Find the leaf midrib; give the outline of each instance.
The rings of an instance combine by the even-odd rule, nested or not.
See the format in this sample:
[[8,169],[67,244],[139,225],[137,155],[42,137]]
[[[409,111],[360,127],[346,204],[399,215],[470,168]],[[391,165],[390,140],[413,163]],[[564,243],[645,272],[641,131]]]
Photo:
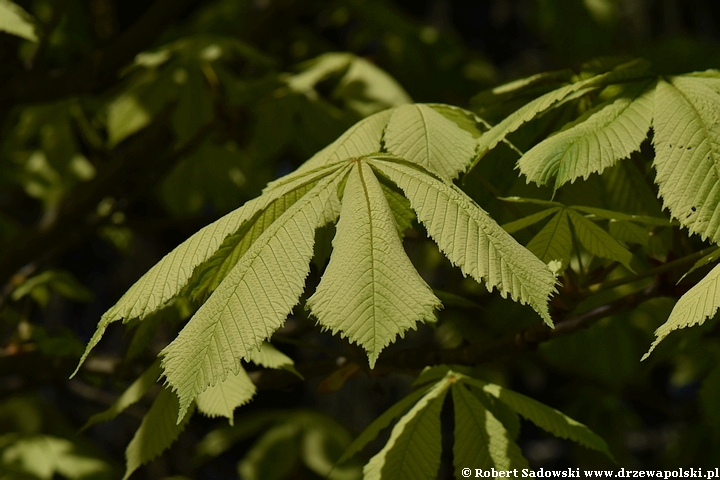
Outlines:
[[369,255],[371,266],[370,270],[371,276],[370,286],[371,284],[372,298],[371,306],[372,312],[372,320],[373,338],[375,339],[373,352],[377,347],[377,323],[375,299],[376,294],[375,283],[375,269],[374,246],[373,219],[368,189],[363,174],[361,161],[358,161],[356,167],[358,170],[359,178],[363,191],[368,218],[370,253]]

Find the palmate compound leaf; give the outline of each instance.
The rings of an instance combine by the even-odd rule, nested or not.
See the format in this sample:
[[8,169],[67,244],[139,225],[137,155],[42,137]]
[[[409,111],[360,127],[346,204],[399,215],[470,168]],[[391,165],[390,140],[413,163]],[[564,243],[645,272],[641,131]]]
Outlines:
[[706,276],[679,299],[670,314],[666,322],[655,331],[656,338],[647,353],[641,359],[646,359],[663,339],[675,330],[703,324],[707,318],[712,318],[720,307],[720,265],[713,268]]
[[400,480],[431,479],[436,478],[440,464],[441,444],[442,439],[440,416],[445,396],[455,380],[453,376],[449,374],[431,388],[394,426],[389,439],[385,445],[363,468],[364,480],[396,479]]
[[[192,296],[204,303],[176,339],[162,353],[166,380],[180,398],[179,420],[195,398],[210,387],[225,380],[230,372],[238,374],[241,359],[249,359],[257,348],[282,324],[301,294],[313,249],[315,230],[338,217],[340,210],[339,194],[355,164],[373,163],[373,169],[385,165],[379,195],[366,196],[366,205],[388,205],[395,218],[381,217],[380,224],[397,226],[411,222],[407,203],[397,193],[397,187],[410,197],[410,205],[448,256],[467,273],[519,301],[530,304],[550,324],[546,302],[554,287],[553,275],[507,234],[483,211],[447,179],[420,166],[448,160],[432,147],[417,149],[414,143],[399,142],[393,153],[412,156],[415,163],[377,153],[384,149],[383,132],[392,126],[394,110],[376,114],[362,121],[295,172],[269,185],[263,195],[195,235],[172,252],[137,282],[119,302],[104,315],[83,359],[113,321],[144,317],[177,296]],[[431,115],[427,131],[433,130],[437,121],[445,128],[457,128],[466,148],[472,134],[459,126],[457,121]],[[423,310],[413,321],[428,319],[433,306],[440,305],[434,297],[421,289]],[[391,336],[384,335],[377,339],[367,338],[375,355]],[[414,132],[395,126],[395,139]],[[453,176],[464,167],[455,162],[446,173]],[[402,325],[388,328],[399,333],[408,327],[403,316]],[[358,196],[348,195],[348,212]],[[326,325],[335,325],[336,320],[327,318]],[[445,219],[446,213],[454,214],[453,218]]]
[[312,255],[315,230],[336,218],[339,213],[339,201],[337,197],[337,186],[345,172],[343,168],[319,180],[316,186],[288,209],[260,235],[172,343],[161,352],[166,379],[180,398],[179,422],[195,397],[219,381],[223,381],[230,372],[236,375],[240,367],[239,359],[249,357],[283,323],[301,295]]
[[[396,404],[366,430],[348,449],[338,463],[349,458],[371,440],[396,417],[407,411],[396,423],[386,444],[364,467],[365,479],[436,478],[441,456],[441,414],[443,402],[449,390],[452,394],[454,409],[454,462],[457,469],[468,467],[488,469],[493,467],[502,470],[527,467],[527,463],[513,437],[517,435],[519,426],[516,415],[520,415],[554,435],[574,441],[586,447],[600,451],[612,458],[604,441],[583,425],[555,410],[530,398],[452,370],[446,366],[439,366],[425,371],[417,381],[432,381]],[[504,410],[504,414],[496,415]]]
[[452,392],[455,420],[455,440],[453,449],[455,470],[458,477],[461,469],[470,465],[476,468],[486,469],[509,470],[515,468],[524,468],[528,466],[527,460],[523,457],[520,447],[514,442],[505,426],[471,393],[461,384],[457,383],[452,386]]
[[653,110],[652,95],[654,85],[647,82],[638,82],[625,88],[621,95],[592,109],[554,135],[539,143],[523,155],[518,163],[518,167],[528,180],[542,185],[547,184],[555,177],[554,188],[556,189],[566,182],[571,182],[580,177],[587,178],[591,173],[600,172],[639,149],[650,128]]
[[587,427],[560,412],[526,396],[504,388],[498,385],[489,383],[464,375],[456,374],[463,383],[478,388],[488,395],[493,396],[523,417],[550,433],[561,438],[569,439],[585,447],[599,451],[611,458],[613,458],[605,441],[594,433]]
[[323,327],[347,337],[350,341],[360,344],[367,352],[372,369],[382,349],[407,330],[414,327],[418,320],[431,322],[435,320],[435,309],[440,308],[441,303],[413,266],[403,248],[392,213],[379,182],[370,167],[361,160],[352,167],[344,190],[341,210],[329,264],[314,295],[308,299],[307,305]]
[[479,282],[484,282],[490,292],[495,286],[503,297],[510,295],[513,300],[528,304],[551,326],[552,322],[548,312],[547,301],[554,289],[555,280],[551,270],[529,251],[520,245],[471,199],[452,183],[440,180],[420,166],[390,157],[379,156],[369,160],[370,164],[402,189],[429,235],[453,264],[459,266],[465,275],[469,275]]
[[657,171],[656,180],[664,205],[681,224],[704,239],[709,237],[713,242],[720,242],[720,182],[718,178],[720,167],[720,90],[717,86],[720,78],[708,78],[688,75],[659,80],[654,97],[653,143],[656,153],[654,164]]
[[560,261],[563,267],[567,267],[569,263],[573,246],[572,234],[570,228],[567,211],[566,209],[561,209],[530,241],[526,247],[546,264],[554,260]]
[[[331,173],[334,167],[332,165],[296,175],[293,179],[257,198],[202,229],[178,246],[147,272],[122,296],[120,300],[103,315],[93,336],[90,340],[78,365],[78,369],[101,338],[109,325],[114,322],[121,320],[125,323],[135,318],[142,319],[162,307],[185,289],[194,273],[195,269],[209,260],[215,261],[214,254],[222,247],[227,247],[227,252],[234,252],[237,247],[229,248],[224,242],[226,238],[244,227],[251,232],[257,232],[259,227],[247,223],[263,218],[265,208],[272,212],[289,208],[290,204],[297,200],[297,192]],[[217,274],[210,277],[217,278]]]

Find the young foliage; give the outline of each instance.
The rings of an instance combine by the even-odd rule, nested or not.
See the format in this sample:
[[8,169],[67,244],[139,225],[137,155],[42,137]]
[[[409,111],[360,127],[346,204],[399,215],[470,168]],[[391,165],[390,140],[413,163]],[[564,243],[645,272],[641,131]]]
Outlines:
[[0,30],[35,42],[38,40],[35,30],[35,26],[33,18],[24,10],[20,6],[9,0],[0,0]]
[[549,109],[554,108],[566,101],[574,99],[582,95],[590,93],[613,83],[638,77],[642,77],[648,66],[646,62],[638,61],[633,61],[620,65],[608,72],[589,76],[589,78],[583,78],[547,93],[529,102],[518,109],[492,128],[478,140],[478,149],[481,155],[475,163],[490,150],[494,148],[510,134],[528,122]]
[[[316,155],[295,172],[270,184],[261,196],[195,234],[152,268],[104,315],[81,363],[112,321],[143,318],[185,292],[204,302],[175,340],[161,352],[164,375],[180,399],[178,423],[194,400],[210,387],[224,393],[227,375],[240,376],[240,359],[249,359],[280,326],[300,298],[309,269],[316,230],[340,217],[333,242],[334,249],[326,273],[308,305],[319,324],[365,347],[372,367],[383,347],[420,321],[432,321],[440,302],[410,264],[402,249],[396,218],[408,218],[405,202],[385,193],[395,187],[380,183],[377,174],[399,187],[420,221],[450,260],[468,275],[518,302],[529,303],[548,324],[552,324],[547,307],[548,296],[554,291],[554,277],[548,269],[501,228],[451,181],[475,156],[473,135],[441,114],[444,110],[456,118],[458,111],[414,105],[381,112],[362,121]],[[231,388],[251,395],[246,381]],[[212,405],[210,412],[226,411],[232,404]],[[451,145],[459,159],[446,154]],[[242,394],[233,405],[246,401]],[[393,207],[405,208],[393,214]]]
[[417,379],[430,384],[414,392],[390,409],[364,431],[339,460],[339,464],[350,458],[359,451],[395,418],[402,415],[393,428],[388,442],[364,467],[365,478],[377,479],[388,478],[436,478],[440,463],[441,445],[441,412],[444,400],[449,391],[452,395],[455,415],[454,452],[455,471],[472,464],[476,468],[493,468],[502,470],[527,467],[527,462],[510,431],[516,428],[507,415],[498,416],[486,406],[495,399],[553,435],[568,439],[612,457],[605,442],[586,427],[561,413],[525,396],[454,371],[444,365],[427,370]]
[[554,176],[554,189],[559,188],[562,184],[580,177],[587,178],[591,173],[600,172],[639,149],[649,130],[653,112],[652,89],[646,82],[639,82],[622,89],[617,95],[590,110],[573,122],[567,124],[558,132],[528,151],[518,162],[518,167],[528,180],[541,184],[548,184]]

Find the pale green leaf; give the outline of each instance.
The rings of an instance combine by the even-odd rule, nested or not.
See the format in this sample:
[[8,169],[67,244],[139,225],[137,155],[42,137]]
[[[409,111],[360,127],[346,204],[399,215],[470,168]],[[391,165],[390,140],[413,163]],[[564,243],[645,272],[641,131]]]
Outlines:
[[488,383],[462,375],[461,380],[470,385],[477,387],[487,394],[495,397],[526,419],[555,436],[571,440],[585,447],[599,451],[611,458],[613,458],[605,441],[594,433],[587,427],[560,412],[526,396],[509,390],[495,384]]
[[198,410],[207,416],[212,417],[222,416],[228,418],[232,426],[234,409],[249,402],[256,393],[256,387],[241,365],[237,373],[230,373],[224,380],[218,381],[215,385],[210,387],[199,395],[196,400]]
[[563,210],[556,214],[531,240],[525,247],[532,252],[541,260],[545,263],[555,260],[561,261],[563,269],[568,266],[573,247],[572,236],[569,225],[567,211]]
[[108,409],[92,416],[82,428],[84,430],[97,423],[109,421],[116,417],[131,405],[137,403],[140,399],[146,395],[161,375],[160,360],[158,359],[136,380],[128,387]]
[[352,458],[356,454],[365,448],[366,445],[374,440],[382,430],[386,428],[394,419],[402,414],[423,397],[429,390],[432,386],[426,386],[411,393],[396,403],[373,421],[347,448],[337,463],[341,464]]
[[475,141],[470,133],[460,128],[453,122],[427,105],[419,104],[401,106],[394,109],[390,118],[383,138],[385,149],[392,154],[423,166],[429,170],[448,179],[453,179],[465,170],[475,156]]
[[612,260],[617,261],[630,268],[630,263],[632,259],[632,253],[620,244],[608,233],[593,222],[587,219],[582,215],[572,209],[568,209],[567,211],[578,240],[588,252],[594,255]]
[[704,239],[709,237],[715,242],[720,241],[720,185],[718,178],[720,159],[720,93],[709,85],[712,79],[684,76],[659,81],[655,94],[653,138],[656,154],[654,165],[657,171],[656,180],[664,205],[681,224]]
[[705,277],[682,296],[675,305],[666,322],[655,331],[656,338],[647,353],[641,359],[646,359],[662,340],[675,330],[703,324],[707,318],[712,318],[720,307],[720,265],[713,268]]
[[548,184],[555,177],[554,188],[559,188],[562,184],[580,177],[587,178],[591,173],[600,172],[639,149],[650,128],[653,109],[651,90],[646,83],[633,85],[618,98],[608,101],[589,111],[554,135],[539,143],[523,155],[518,163],[518,167],[528,180],[540,184]]
[[259,349],[251,352],[247,358],[247,360],[260,366],[267,368],[277,369],[282,368],[294,366],[293,360],[289,357],[275,348],[274,346],[267,342],[263,342]]
[[509,233],[513,233],[520,230],[524,229],[541,221],[547,217],[559,211],[562,207],[553,207],[519,219],[502,225],[502,228]]
[[315,230],[336,218],[339,213],[339,201],[335,191],[345,169],[326,177],[287,210],[260,235],[172,343],[161,352],[166,379],[180,397],[180,421],[193,399],[208,387],[226,378],[229,372],[238,373],[240,359],[247,358],[281,326],[301,295],[313,252]]
[[21,478],[50,480],[59,476],[69,479],[98,478],[111,478],[112,472],[110,467],[105,461],[88,455],[78,450],[77,445],[68,439],[47,435],[37,434],[39,435],[24,436],[15,441],[3,451],[0,457],[0,467],[11,468],[25,473],[28,477],[16,477],[11,474],[7,477],[0,477],[9,479]]
[[505,426],[472,394],[462,385],[456,383],[452,387],[452,392],[455,420],[454,443],[453,451],[456,474],[459,474],[461,469],[470,465],[474,468],[508,470],[515,468],[526,468],[528,465],[518,445],[514,442]]
[[440,415],[446,393],[454,381],[452,377],[448,376],[433,386],[397,423],[393,428],[389,439],[380,452],[370,459],[363,470],[365,480],[395,479],[400,480],[436,479],[440,465],[441,445]]
[[[608,84],[641,75],[646,68],[646,63],[642,61],[632,61],[617,67],[612,71],[581,80],[571,84],[563,86],[527,103],[500,122],[478,139],[478,150],[481,156],[523,125],[548,109],[555,106],[571,96],[576,96],[591,92]],[[480,156],[473,165],[479,161]]]
[[354,158],[360,158],[369,154],[380,152],[382,148],[382,139],[384,130],[393,111],[392,109],[383,111],[368,117],[355,124],[332,143],[321,150],[300,166],[296,171],[289,175],[269,184],[266,190],[273,189],[293,180],[295,176],[317,168]]
[[457,126],[471,134],[473,138],[477,139],[481,135],[483,131],[490,128],[489,124],[471,111],[453,105],[439,104],[426,104],[428,106],[456,124]]
[[307,304],[320,325],[362,346],[367,352],[372,369],[381,351],[398,336],[416,325],[417,321],[435,321],[434,310],[441,307],[441,303],[413,266],[404,250],[397,232],[396,223],[380,184],[370,167],[363,162],[357,162],[350,173],[344,191],[341,211],[329,264],[314,295],[308,299]]
[[0,30],[26,39],[32,41],[37,42],[38,38],[35,31],[35,26],[33,18],[24,10],[20,6],[9,0],[0,0]]
[[710,263],[717,261],[720,257],[720,248],[717,248],[710,253],[706,255],[695,263],[678,281],[678,284],[688,275],[694,271]]
[[266,229],[289,208],[315,186],[319,181],[318,176],[309,175],[290,184],[295,187],[283,195],[277,197],[264,208],[259,210],[234,233],[228,236],[212,256],[194,271],[187,285],[192,285],[191,296],[198,300],[205,300],[218,286],[249,248]]
[[412,99],[403,88],[394,78],[371,62],[361,57],[354,56],[349,67],[332,93],[333,97],[343,100],[346,107],[365,117],[387,108],[410,103]]
[[143,105],[137,94],[130,92],[125,92],[108,105],[107,119],[108,125],[108,143],[111,148],[120,143],[121,141],[149,125],[152,119],[153,112],[147,107]]
[[[313,181],[332,173],[334,166],[306,172],[293,181],[266,193],[200,230],[168,254],[139,279],[121,298],[118,302],[103,315],[93,336],[90,340],[77,368],[83,363],[89,353],[100,340],[108,326],[115,321],[121,320],[125,323],[134,318],[143,318],[160,308],[177,295],[187,286],[195,269],[210,259],[220,248],[227,237],[236,232],[247,222],[251,221],[258,213],[269,207],[274,206],[275,201],[284,197],[295,198],[294,192]],[[277,205],[284,204],[286,199],[278,201]]]
[[177,396],[168,388],[164,388],[155,400],[126,449],[126,472],[122,480],[127,480],[133,472],[142,465],[157,457],[173,443],[184,429],[191,416],[187,415],[181,423],[176,423],[179,408]]
[[513,300],[529,304],[548,324],[552,324],[547,305],[550,294],[554,292],[555,279],[551,271],[530,252],[520,245],[471,199],[453,184],[444,182],[427,173],[417,166],[389,158],[379,157],[369,162],[402,189],[428,233],[454,265],[460,266],[462,272],[480,282],[484,281],[487,289],[497,288],[503,297],[510,295]]

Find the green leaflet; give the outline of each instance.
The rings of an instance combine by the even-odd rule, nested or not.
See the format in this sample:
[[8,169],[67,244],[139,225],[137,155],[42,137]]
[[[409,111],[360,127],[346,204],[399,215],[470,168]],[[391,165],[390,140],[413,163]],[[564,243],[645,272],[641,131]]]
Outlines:
[[720,265],[713,268],[706,276],[679,299],[666,322],[655,331],[656,338],[647,353],[641,359],[646,359],[663,339],[669,335],[672,331],[704,323],[706,319],[714,316],[720,306]]
[[531,240],[526,247],[546,264],[553,260],[558,260],[562,262],[563,268],[569,264],[571,254],[573,246],[571,230],[568,221],[567,209],[563,209],[556,214]]
[[531,421],[548,432],[556,436],[574,441],[584,446],[601,452],[612,458],[605,442],[585,426],[556,410],[528,397],[506,389],[495,384],[491,384],[466,376],[462,376],[462,381],[468,384],[479,388],[487,394],[495,397],[526,419]]
[[489,124],[471,111],[455,106],[443,104],[426,104],[431,108],[453,122],[459,127],[469,133],[476,139],[481,136],[483,131],[490,128]]
[[403,480],[428,479],[436,479],[440,462],[441,444],[440,415],[444,399],[447,392],[454,380],[451,376],[447,376],[431,388],[395,425],[388,441],[380,452],[373,457],[365,466],[363,470],[365,480],[393,479]]
[[359,452],[369,443],[375,439],[381,431],[387,427],[394,419],[402,414],[423,397],[430,390],[431,386],[427,386],[413,392],[396,403],[373,421],[347,448],[343,454],[337,462],[338,464],[342,464]]
[[26,39],[37,43],[38,39],[35,30],[34,19],[28,13],[15,3],[9,0],[0,0],[0,30]]
[[264,341],[259,349],[249,354],[248,359],[249,361],[266,368],[279,369],[281,368],[292,367],[294,364],[293,360],[289,357],[275,348],[274,346]]
[[383,138],[386,151],[399,156],[407,160],[421,165],[431,171],[449,179],[455,179],[460,172],[464,171],[475,155],[475,141],[470,133],[462,129],[429,106],[421,104],[400,106],[394,109],[390,118]]
[[509,294],[515,301],[529,304],[548,324],[553,325],[548,312],[547,301],[554,288],[555,280],[550,270],[502,229],[490,216],[453,184],[444,182],[422,171],[420,167],[390,158],[376,157],[368,162],[400,187],[430,235],[453,264],[460,266],[462,272],[485,284],[489,292],[495,286],[504,297]]
[[339,212],[336,188],[344,169],[323,179],[310,191],[287,210],[260,235],[172,343],[161,352],[166,379],[180,397],[179,421],[183,418],[192,400],[209,386],[225,379],[229,372],[237,373],[240,366],[238,360],[246,358],[280,327],[301,295],[312,255],[315,230],[336,218]]
[[535,224],[541,221],[547,217],[559,211],[562,207],[553,207],[519,219],[502,225],[504,230],[511,234]]
[[154,459],[170,446],[184,429],[191,416],[187,415],[182,422],[176,423],[178,415],[178,400],[175,394],[168,388],[164,388],[155,400],[126,449],[126,472],[122,480],[127,480],[134,471],[142,465]]
[[455,418],[455,440],[453,449],[455,470],[458,477],[461,469],[471,464],[474,468],[508,470],[515,468],[526,468],[528,465],[518,445],[514,442],[505,426],[472,394],[462,385],[457,383],[452,386],[452,394]]
[[317,176],[312,175],[304,181],[293,182],[295,188],[271,202],[267,207],[259,211],[235,233],[228,236],[213,255],[194,271],[187,285],[192,285],[191,296],[199,300],[204,300],[213,292],[248,249],[266,229],[299,199],[312,189],[319,181]]
[[160,361],[156,360],[138,379],[134,381],[112,405],[106,410],[100,413],[93,415],[81,429],[84,430],[97,423],[109,421],[116,417],[131,405],[137,403],[151,388],[156,383],[162,372],[160,365]]
[[591,173],[600,172],[639,149],[649,130],[653,114],[652,95],[653,88],[646,83],[639,83],[631,86],[617,98],[606,102],[589,111],[557,133],[538,144],[523,155],[518,163],[518,167],[528,180],[540,184],[547,184],[555,177],[554,189],[567,182],[571,182],[580,177],[587,178]]
[[121,320],[125,323],[134,318],[144,318],[164,305],[171,299],[179,294],[188,284],[195,269],[207,261],[220,249],[225,238],[237,231],[260,211],[266,208],[285,195],[293,196],[295,189],[305,184],[311,178],[320,178],[331,173],[334,167],[307,172],[302,176],[296,176],[295,181],[289,182],[247,203],[243,206],[200,230],[169,253],[146,273],[122,296],[120,300],[103,315],[93,336],[90,340],[74,374],[75,375],[89,353],[100,340],[108,326],[115,321]]
[[594,223],[572,209],[567,209],[568,215],[572,223],[577,238],[589,253],[600,257],[618,261],[631,270],[630,263],[632,259],[632,253],[621,245],[609,234]]
[[524,105],[500,122],[479,138],[478,145],[479,156],[470,168],[474,166],[486,152],[493,148],[510,134],[535,117],[572,95],[580,95],[594,91],[609,83],[637,75],[644,69],[644,63],[640,61],[633,61],[616,67],[613,71],[590,77],[556,89]]
[[717,261],[720,256],[720,247],[719,247],[699,260],[678,280],[677,285],[688,275],[694,271],[710,263]]
[[344,191],[341,210],[329,264],[314,295],[308,299],[307,305],[323,327],[347,337],[350,341],[360,344],[367,352],[372,369],[382,349],[407,330],[414,327],[417,321],[435,321],[434,309],[441,307],[440,302],[412,265],[403,248],[392,213],[381,187],[371,168],[362,162],[357,162],[350,173]]
[[197,396],[196,402],[198,410],[202,413],[210,417],[222,416],[228,418],[231,426],[233,423],[233,415],[235,408],[239,407],[249,402],[256,393],[256,387],[241,365],[237,373],[230,372],[224,380],[221,380]]
[[654,132],[653,142],[656,153],[654,164],[657,171],[656,181],[665,206],[681,224],[704,239],[709,238],[716,243],[720,241],[720,192],[718,181],[718,165],[720,161],[720,93],[712,87],[717,83],[717,79],[691,76],[678,76],[659,80],[654,97]]

